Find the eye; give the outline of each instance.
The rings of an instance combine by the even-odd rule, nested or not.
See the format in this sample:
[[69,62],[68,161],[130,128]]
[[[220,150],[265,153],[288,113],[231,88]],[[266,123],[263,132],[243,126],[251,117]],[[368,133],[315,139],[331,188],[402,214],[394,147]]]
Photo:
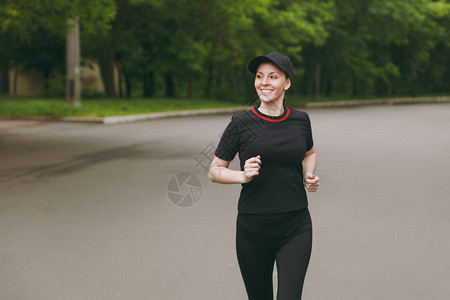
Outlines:
[[262,77],[262,76],[258,74],[257,76],[256,74],[256,78],[258,78],[258,79]]
[[273,79],[277,79],[277,76],[273,75],[271,75],[270,78]]

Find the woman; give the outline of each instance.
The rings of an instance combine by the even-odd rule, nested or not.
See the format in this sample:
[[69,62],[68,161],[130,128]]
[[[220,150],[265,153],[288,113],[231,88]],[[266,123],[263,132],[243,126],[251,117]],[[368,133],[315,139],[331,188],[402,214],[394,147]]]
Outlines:
[[[287,107],[284,102],[285,93],[291,85],[294,74],[292,65],[288,57],[276,52],[267,55],[254,57],[248,64],[248,70],[256,75],[254,84],[261,103],[247,112],[233,116],[221,138],[209,171],[209,177],[212,182],[225,184],[242,183],[242,188],[239,199],[236,229],[236,248],[239,265],[249,299],[254,300],[273,299],[272,275],[275,261],[277,266],[278,280],[277,300],[301,299],[303,284],[310,258],[312,241],[312,228],[305,188],[310,192],[315,192],[319,185],[319,178],[314,175],[316,167],[316,154],[314,148],[310,120],[306,113]],[[239,153],[241,172],[227,168],[237,152]]]

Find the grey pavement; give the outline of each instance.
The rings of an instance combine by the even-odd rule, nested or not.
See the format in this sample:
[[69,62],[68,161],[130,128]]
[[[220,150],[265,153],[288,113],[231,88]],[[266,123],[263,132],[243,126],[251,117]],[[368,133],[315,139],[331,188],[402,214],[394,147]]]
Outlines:
[[[202,167],[211,148],[215,145],[232,115],[203,115],[106,126],[100,124],[33,121],[0,121],[0,299],[28,300],[123,299],[247,299],[235,255],[235,221],[240,185],[220,185],[210,183]],[[304,289],[304,300],[450,299],[450,238],[450,186],[448,182],[450,167],[450,103],[384,106],[357,106],[349,108],[306,108],[311,117],[319,163],[317,173],[321,180],[320,190],[309,198],[314,229],[313,251]],[[197,202],[188,208],[172,204],[168,191],[170,181],[179,173],[191,174],[200,180],[201,194],[196,190]],[[189,191],[185,185],[180,187],[179,194],[187,195]],[[238,169],[237,157],[230,166]]]

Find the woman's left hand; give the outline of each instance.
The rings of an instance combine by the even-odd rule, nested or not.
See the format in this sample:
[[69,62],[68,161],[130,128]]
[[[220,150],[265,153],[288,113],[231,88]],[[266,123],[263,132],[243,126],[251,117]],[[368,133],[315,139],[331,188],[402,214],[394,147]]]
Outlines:
[[320,178],[317,176],[313,174],[307,173],[304,178],[305,184],[305,188],[310,192],[315,192],[318,188],[320,184]]

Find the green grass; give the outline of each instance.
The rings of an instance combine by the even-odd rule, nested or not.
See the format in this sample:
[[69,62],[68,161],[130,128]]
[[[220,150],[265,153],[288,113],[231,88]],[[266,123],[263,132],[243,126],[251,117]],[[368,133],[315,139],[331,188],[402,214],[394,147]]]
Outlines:
[[64,99],[20,98],[0,97],[0,116],[22,117],[27,116],[64,117],[74,116],[81,117],[101,117],[121,115],[139,114],[170,111],[194,109],[217,108],[240,106],[245,105],[240,103],[203,99],[168,99],[162,98],[140,99],[130,99],[126,100],[120,99],[115,100],[101,99],[90,99],[82,100],[82,107],[76,107],[69,106]]

